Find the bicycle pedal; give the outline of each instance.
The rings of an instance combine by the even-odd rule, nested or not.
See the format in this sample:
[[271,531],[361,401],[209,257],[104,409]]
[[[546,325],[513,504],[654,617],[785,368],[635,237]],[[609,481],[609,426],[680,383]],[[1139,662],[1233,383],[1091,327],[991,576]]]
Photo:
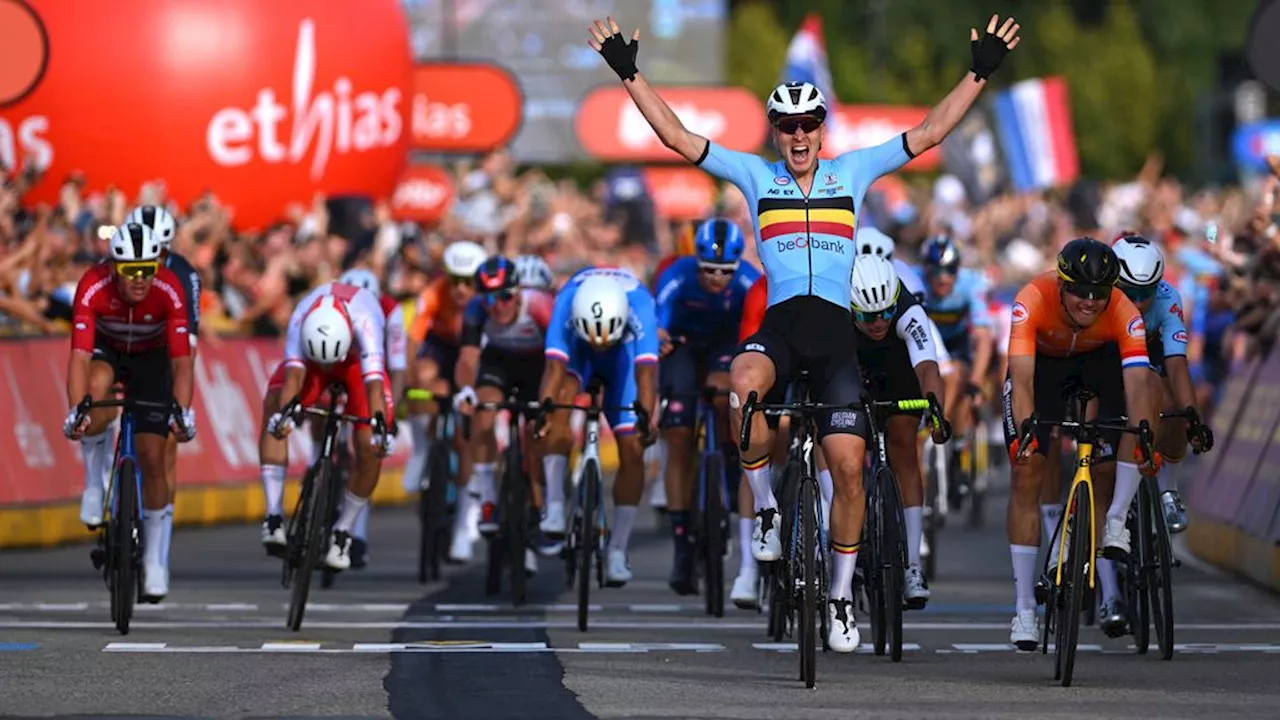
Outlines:
[[96,548],[92,550],[91,549],[90,558],[95,570],[99,570],[103,568],[106,560],[106,554],[104,549],[100,548]]

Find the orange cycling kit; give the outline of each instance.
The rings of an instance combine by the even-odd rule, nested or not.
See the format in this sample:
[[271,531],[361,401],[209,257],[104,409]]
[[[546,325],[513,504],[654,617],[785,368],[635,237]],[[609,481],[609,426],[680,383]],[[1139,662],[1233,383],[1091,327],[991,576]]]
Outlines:
[[460,346],[465,306],[458,305],[453,301],[451,281],[448,277],[440,277],[431,283],[419,296],[412,326],[409,334],[414,343],[418,345],[417,359],[431,358],[437,364],[439,377],[452,380]]
[[[1063,309],[1058,277],[1056,270],[1037,277],[1019,291],[1011,311],[1011,332],[1008,347],[1008,358],[1035,357],[1034,412],[1045,419],[1059,420],[1065,417],[1067,392],[1081,385],[1093,391],[1098,397],[1098,418],[1116,418],[1126,412],[1122,368],[1149,368],[1145,327],[1141,313],[1119,288],[1113,288],[1108,305],[1094,324],[1082,329],[1071,325]],[[1007,374],[1004,389],[1004,424],[1007,446],[1012,447],[1018,436],[1018,424],[1026,418],[1013,418],[1012,377]],[[1047,454],[1051,429],[1043,426],[1036,435],[1037,453]],[[1118,433],[1107,439],[1113,448],[1118,439]]]

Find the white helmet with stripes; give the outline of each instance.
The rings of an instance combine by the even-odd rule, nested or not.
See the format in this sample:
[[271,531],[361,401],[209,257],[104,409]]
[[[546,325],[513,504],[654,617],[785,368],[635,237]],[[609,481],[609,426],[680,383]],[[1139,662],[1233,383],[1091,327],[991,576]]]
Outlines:
[[852,306],[854,310],[865,313],[872,313],[886,310],[896,305],[900,286],[895,267],[891,260],[872,254],[858,256],[855,262],[851,276]]
[[577,334],[594,347],[605,347],[613,345],[622,339],[629,320],[629,304],[626,293],[614,279],[604,276],[593,276],[585,279],[577,289],[572,302],[572,322]]
[[146,225],[132,222],[128,222],[115,228],[110,240],[110,257],[113,262],[143,262],[159,260],[161,245],[155,233]]
[[353,268],[346,271],[338,278],[338,282],[342,284],[358,287],[367,290],[378,298],[381,294],[380,283],[377,277],[372,271],[362,268]]
[[1113,245],[1113,249],[1119,261],[1120,273],[1119,283],[1130,286],[1143,288],[1155,286],[1162,280],[1165,266],[1164,256],[1159,246],[1147,238],[1137,235],[1126,235],[1119,238]]
[[864,227],[857,230],[855,243],[858,255],[873,254],[882,258],[891,259],[895,248],[895,241],[880,230],[870,227]]
[[174,218],[164,207],[156,205],[143,205],[135,208],[126,219],[126,223],[134,223],[146,226],[155,234],[162,248],[167,250],[176,236],[176,222]]
[[825,120],[827,113],[827,103],[821,91],[809,82],[789,82],[777,86],[767,100],[767,116],[771,123],[784,116],[791,115],[812,115],[820,121]]

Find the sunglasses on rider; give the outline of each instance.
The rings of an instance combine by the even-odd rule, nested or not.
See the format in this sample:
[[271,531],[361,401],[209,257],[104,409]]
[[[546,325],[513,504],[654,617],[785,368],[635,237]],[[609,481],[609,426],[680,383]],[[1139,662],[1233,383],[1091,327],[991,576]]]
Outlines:
[[817,119],[811,116],[792,116],[779,118],[774,124],[774,127],[784,134],[794,134],[799,128],[807,133],[811,133],[817,130],[823,123]]
[[713,265],[705,264],[699,266],[699,270],[704,274],[711,277],[720,276],[730,276],[736,273],[737,265]]
[[494,292],[486,293],[483,296],[484,302],[489,305],[496,305],[496,304],[510,301],[516,297],[516,293],[511,290],[502,290]]
[[853,310],[854,317],[856,321],[864,324],[872,324],[878,320],[891,321],[896,311],[896,307],[891,307],[881,311],[869,312],[865,312]]
[[1110,298],[1114,286],[1108,285],[1098,285],[1063,281],[1062,286],[1064,291],[1078,298],[1089,300],[1104,300]]
[[449,283],[456,287],[467,286],[473,286],[474,282],[474,278],[470,276],[453,275],[449,275],[448,278]]
[[1120,284],[1119,286],[1122,291],[1133,303],[1139,304],[1155,297],[1159,286],[1141,287],[1131,286]]
[[113,264],[117,275],[131,279],[147,279],[153,277],[157,274],[159,265],[158,261],[134,261],[130,262],[117,262]]

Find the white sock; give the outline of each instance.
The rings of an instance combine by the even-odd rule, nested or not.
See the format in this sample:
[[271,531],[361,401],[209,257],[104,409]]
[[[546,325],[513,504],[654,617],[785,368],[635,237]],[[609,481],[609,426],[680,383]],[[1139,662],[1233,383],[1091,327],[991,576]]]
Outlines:
[[764,509],[777,509],[777,503],[772,486],[772,471],[765,457],[763,464],[755,468],[742,467],[743,473],[750,486],[753,495],[754,507],[757,512]]
[[84,480],[86,490],[96,489],[100,491],[105,489],[106,483],[101,471],[103,450],[110,447],[106,441],[110,431],[98,435],[81,437],[80,446],[85,473]]
[[110,483],[110,479],[113,468],[116,439],[116,425],[114,421],[100,436],[101,440],[96,461],[101,482],[103,488],[107,488]]
[[148,567],[163,566],[162,553],[164,546],[164,523],[165,509],[144,509],[142,515],[144,530],[144,564]]
[[164,567],[169,568],[169,561],[174,519],[174,505],[169,503],[164,510],[163,515],[163,523],[161,541],[160,560]]
[[907,543],[908,566],[919,566],[921,562],[920,551],[923,529],[923,506],[918,506],[904,507],[903,512]]
[[1115,566],[1112,561],[1100,555],[1097,559],[1096,571],[1099,583],[1100,583],[1103,603],[1110,603],[1116,596],[1118,591]]
[[496,480],[495,482],[496,463],[475,463],[469,487],[472,493],[479,496],[481,503],[496,503],[497,495]]
[[266,497],[267,515],[283,515],[283,498],[286,467],[279,465],[265,465],[261,465],[261,476]]
[[467,488],[463,488],[458,494],[454,529],[455,535],[462,534],[470,535],[478,533],[477,529],[480,512],[480,505],[478,499],[473,496]]
[[1124,521],[1134,497],[1137,493],[1140,481],[1140,476],[1136,463],[1116,462],[1116,468],[1115,489],[1112,502],[1107,512],[1107,519]]
[[623,551],[625,553],[628,549],[630,537],[639,508],[635,506],[616,506],[614,510],[614,520],[609,542],[609,548]]
[[408,417],[412,447],[412,452],[404,467],[402,478],[402,484],[405,492],[417,492],[420,488],[420,483],[424,481],[423,474],[427,466],[431,444],[431,439],[429,433],[430,417],[426,415],[417,415]]
[[564,495],[565,471],[567,464],[567,455],[548,455],[543,458],[544,477],[546,484],[545,501],[548,505],[564,503],[565,499]]
[[1042,524],[1042,532],[1045,544],[1049,545],[1052,541],[1061,516],[1061,505],[1057,504],[1041,504],[1040,509]]
[[1019,612],[1036,609],[1036,603],[1034,590],[1036,578],[1036,561],[1039,548],[1035,546],[1009,544],[1014,578],[1016,607]]
[[833,546],[831,556],[832,561],[831,582],[831,599],[838,599],[851,600],[853,596],[852,589],[852,582],[858,553],[856,544],[852,552],[842,552]]
[[335,532],[340,531],[350,532],[356,518],[368,505],[368,498],[362,498],[355,495],[349,490],[345,490],[339,517],[333,528]]
[[1158,477],[1158,485],[1161,493],[1172,491],[1177,492],[1177,486],[1176,479],[1173,475],[1169,466],[1165,465],[1160,470]]
[[356,518],[352,526],[351,535],[362,540],[367,540],[367,528],[371,507],[370,503],[365,504]]
[[757,571],[757,563],[751,552],[751,537],[754,527],[754,518],[750,517],[739,517],[739,524],[740,558],[740,573],[753,572]]

